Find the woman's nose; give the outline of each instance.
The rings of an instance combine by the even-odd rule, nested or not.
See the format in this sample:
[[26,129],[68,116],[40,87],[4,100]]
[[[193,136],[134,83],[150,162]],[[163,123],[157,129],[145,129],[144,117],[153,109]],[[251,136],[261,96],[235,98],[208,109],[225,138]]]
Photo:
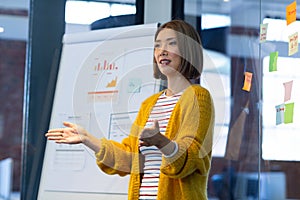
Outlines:
[[168,55],[168,51],[163,49],[162,49],[160,53],[160,56],[167,56]]
[[166,46],[167,45],[163,44],[160,49],[160,54],[159,55],[163,56],[168,55],[168,51]]

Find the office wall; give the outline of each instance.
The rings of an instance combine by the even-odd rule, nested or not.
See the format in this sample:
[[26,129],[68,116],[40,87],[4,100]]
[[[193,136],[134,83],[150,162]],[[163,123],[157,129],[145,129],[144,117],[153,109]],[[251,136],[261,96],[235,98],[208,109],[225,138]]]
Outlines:
[[13,190],[19,191],[20,187],[21,165],[22,130],[22,119],[23,101],[24,71],[25,67],[26,41],[0,40],[0,106],[0,160],[10,157],[14,162],[14,168],[13,172],[14,176],[13,181]]
[[[20,163],[20,151],[21,143],[20,141],[22,137],[21,133],[22,115],[22,96],[19,95],[23,92],[23,86],[21,86],[19,81],[23,82],[25,76],[18,74],[23,72],[19,64],[18,72],[10,73],[16,69],[12,67],[18,62],[21,62],[16,60],[23,58],[23,68],[25,64],[26,42],[15,40],[1,40],[0,45],[0,51],[1,55],[0,64],[0,82],[1,86],[0,91],[1,98],[0,99],[0,134],[6,137],[0,137],[0,159],[10,155],[14,158],[19,159],[18,164],[15,164],[15,174],[14,189],[18,191],[19,185],[20,166],[16,166]],[[239,170],[247,170],[252,171],[257,169],[257,165],[256,165],[258,153],[257,133],[257,127],[253,128],[251,125],[255,124],[255,120],[259,113],[251,113],[248,120],[248,124],[244,138],[252,142],[247,145],[247,149],[243,149],[242,155],[246,156],[246,153],[250,155],[245,162],[232,162],[229,164]],[[262,170],[271,171],[276,171],[281,170],[285,172],[287,176],[287,194],[289,198],[295,198],[300,197],[300,192],[297,187],[299,184],[297,180],[300,175],[300,168],[298,162],[284,162],[268,161],[262,163]],[[228,164],[227,160],[219,158],[214,158],[212,165],[212,173],[217,173],[222,171]],[[241,69],[245,61],[242,57],[234,56],[232,58],[233,67],[232,65],[232,70]],[[240,31],[241,33],[248,34],[255,33],[255,38],[260,30],[248,30],[244,27],[239,27],[243,29],[236,29],[236,33]],[[15,85],[13,93],[7,93],[7,86],[10,84]],[[235,92],[237,101],[240,105],[243,101],[239,102],[238,101],[240,96]],[[240,76],[243,71],[232,71]],[[246,60],[250,63],[257,62],[256,60]],[[10,53],[17,55],[14,56],[9,56]],[[250,13],[249,9],[246,13]],[[7,144],[11,141],[11,145]],[[8,13],[5,11],[9,15],[13,13]],[[248,18],[253,19],[252,16]],[[258,20],[254,22],[257,24]],[[3,62],[8,63],[4,65]],[[260,10],[256,10],[257,13]],[[20,13],[17,10],[16,13]],[[22,10],[21,13],[25,13]],[[6,151],[2,151],[3,148]],[[256,158],[253,160],[250,158]],[[5,71],[6,69],[9,73]]]

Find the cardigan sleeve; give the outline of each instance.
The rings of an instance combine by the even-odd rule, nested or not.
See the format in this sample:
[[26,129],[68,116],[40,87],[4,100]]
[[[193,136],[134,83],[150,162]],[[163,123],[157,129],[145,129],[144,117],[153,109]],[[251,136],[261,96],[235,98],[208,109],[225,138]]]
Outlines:
[[[98,153],[94,154],[96,155],[96,162],[102,171],[106,173],[111,175],[113,174],[117,174],[121,176],[125,176],[131,172],[131,168],[133,157],[135,153],[134,147],[136,143],[135,140],[136,140],[134,136],[128,136],[120,143],[117,142],[112,140],[107,140],[106,138],[102,138],[102,145]],[[134,125],[132,125],[131,131],[134,132],[138,131],[138,127]]]
[[176,155],[170,158],[163,158],[161,168],[161,172],[166,175],[173,178],[183,178],[195,172],[205,176],[208,174],[210,168],[212,144],[212,137],[214,125],[214,109],[210,93],[205,89],[201,87],[193,89],[183,96],[182,100],[177,103],[179,103],[178,107],[174,110],[170,119],[168,130],[166,133],[171,139],[177,142],[179,149]]
[[122,144],[115,141],[102,138],[102,145],[100,149],[96,154],[96,161],[101,170],[108,174],[118,174],[124,176],[130,173],[139,173],[143,160],[142,156],[139,152],[138,145],[139,139],[139,134],[144,127],[151,109],[156,100],[160,94],[160,93],[153,95],[147,99],[143,102],[136,118],[131,128],[129,136],[122,140]]

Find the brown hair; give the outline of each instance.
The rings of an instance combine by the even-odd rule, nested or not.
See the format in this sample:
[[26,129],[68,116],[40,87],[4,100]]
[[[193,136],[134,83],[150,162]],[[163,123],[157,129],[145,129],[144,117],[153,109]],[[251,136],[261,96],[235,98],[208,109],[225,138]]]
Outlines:
[[[181,58],[181,65],[178,70],[185,78],[189,80],[192,79],[196,79],[200,77],[203,69],[203,49],[199,34],[196,31],[193,26],[182,20],[172,20],[160,26],[156,32],[155,36],[155,40],[162,29],[166,28],[170,29],[175,30],[178,41],[178,45]],[[166,80],[166,76],[161,73],[154,58],[154,62],[153,66],[154,70],[154,78],[159,79]]]

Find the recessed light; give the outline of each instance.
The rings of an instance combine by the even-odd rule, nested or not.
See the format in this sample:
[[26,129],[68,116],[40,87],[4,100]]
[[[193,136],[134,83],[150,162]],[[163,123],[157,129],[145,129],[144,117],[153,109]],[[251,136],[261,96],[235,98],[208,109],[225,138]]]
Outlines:
[[0,33],[4,32],[4,28],[0,26]]

